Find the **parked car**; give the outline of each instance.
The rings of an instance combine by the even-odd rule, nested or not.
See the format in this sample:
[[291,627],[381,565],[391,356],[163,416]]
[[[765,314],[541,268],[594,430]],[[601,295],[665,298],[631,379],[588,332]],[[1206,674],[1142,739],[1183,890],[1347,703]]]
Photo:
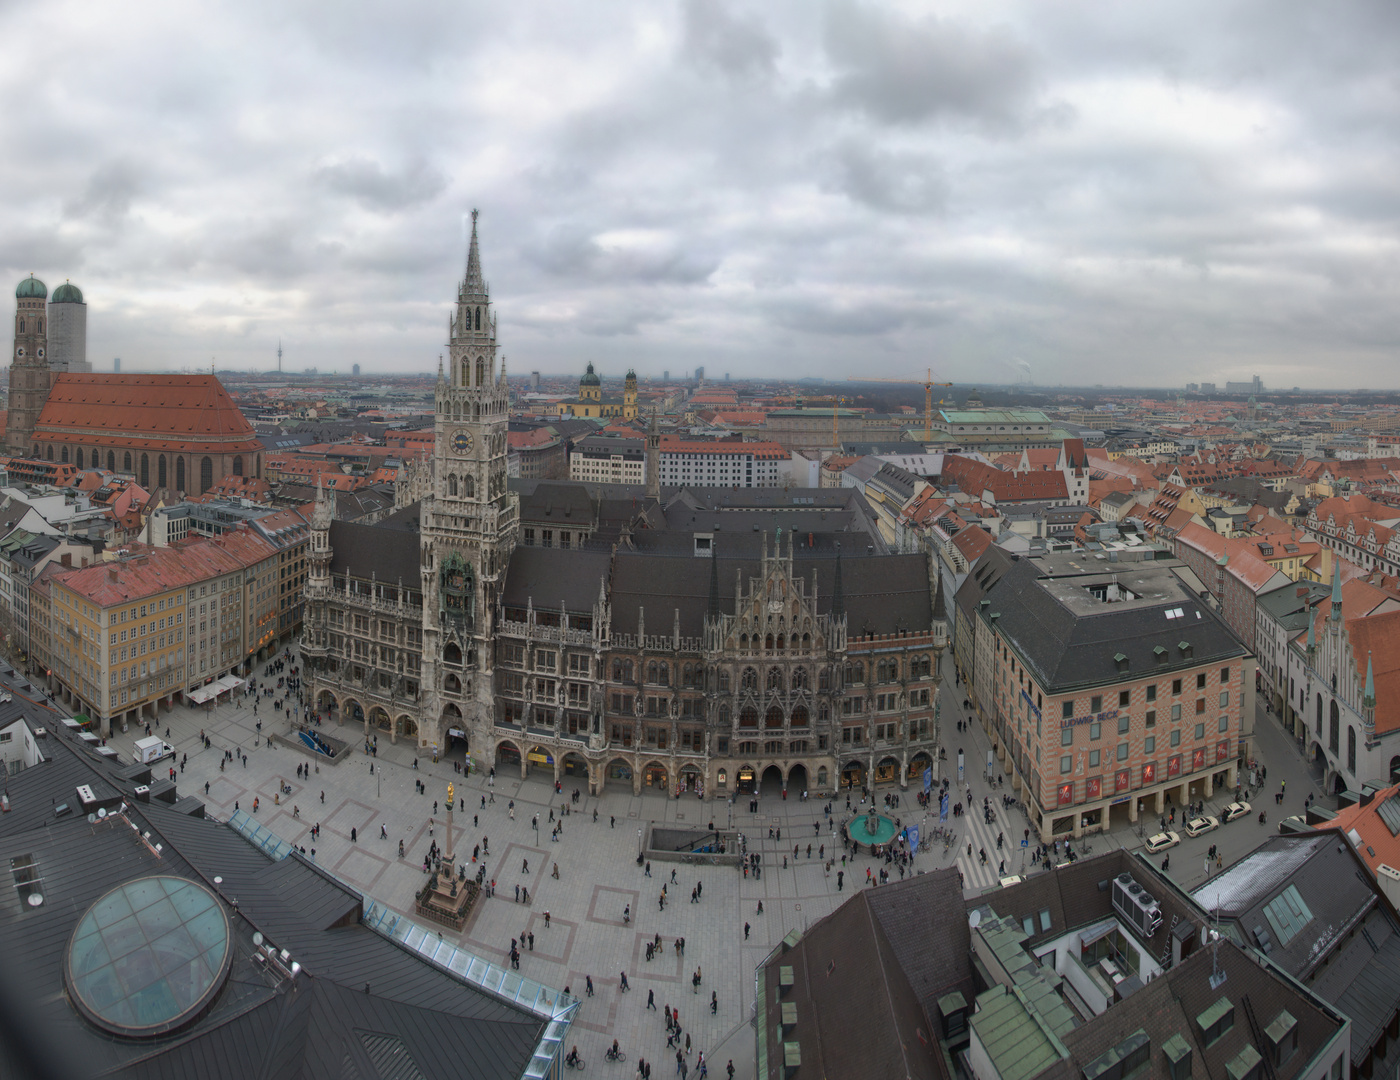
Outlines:
[[1226,807],[1223,812],[1223,821],[1228,823],[1240,817],[1247,816],[1251,813],[1251,805],[1246,802],[1233,802]]
[[1220,821],[1213,816],[1203,816],[1191,820],[1185,827],[1187,835],[1194,838],[1214,830],[1219,827]]
[[1147,852],[1155,854],[1180,844],[1180,835],[1174,831],[1164,831],[1147,838],[1145,845]]

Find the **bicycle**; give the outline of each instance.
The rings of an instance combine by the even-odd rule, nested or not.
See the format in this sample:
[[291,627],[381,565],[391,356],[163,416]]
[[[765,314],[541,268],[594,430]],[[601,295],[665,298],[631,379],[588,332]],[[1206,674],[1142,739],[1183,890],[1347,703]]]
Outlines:
[[567,1057],[564,1060],[565,1066],[571,1069],[576,1069],[580,1071],[584,1070],[586,1066],[584,1061],[581,1057],[572,1060]]
[[621,1051],[614,1052],[610,1049],[605,1052],[605,1058],[610,1061],[621,1063],[627,1060],[625,1053]]

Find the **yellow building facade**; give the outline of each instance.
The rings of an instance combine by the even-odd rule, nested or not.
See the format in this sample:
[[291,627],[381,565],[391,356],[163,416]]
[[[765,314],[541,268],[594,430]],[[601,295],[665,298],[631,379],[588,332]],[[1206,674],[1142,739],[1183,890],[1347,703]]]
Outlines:
[[611,418],[634,419],[638,416],[637,397],[637,380],[635,371],[629,369],[625,377],[623,398],[605,397],[602,392],[601,381],[593,366],[589,361],[585,374],[581,377],[578,399],[559,403],[559,415],[571,415],[576,417],[606,419]]

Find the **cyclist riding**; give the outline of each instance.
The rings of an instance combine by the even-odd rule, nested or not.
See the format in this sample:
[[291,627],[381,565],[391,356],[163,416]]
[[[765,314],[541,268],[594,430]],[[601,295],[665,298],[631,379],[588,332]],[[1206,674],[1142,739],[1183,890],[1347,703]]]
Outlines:
[[574,1045],[565,1059],[566,1066],[577,1067],[580,1063],[579,1053],[576,1045]]
[[611,1049],[606,1052],[606,1057],[610,1060],[620,1060],[622,1055],[620,1049],[618,1040],[614,1039]]

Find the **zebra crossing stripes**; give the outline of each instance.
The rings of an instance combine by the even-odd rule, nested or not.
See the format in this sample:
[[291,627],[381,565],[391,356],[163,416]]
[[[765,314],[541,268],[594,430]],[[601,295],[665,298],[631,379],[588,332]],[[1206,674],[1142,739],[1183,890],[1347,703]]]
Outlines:
[[[1006,866],[1005,875],[1018,874],[1023,871],[1023,858],[1020,846],[1022,834],[1014,832],[1016,819],[998,807],[996,819],[988,826],[979,808],[975,807],[971,813],[950,821],[957,820],[956,863],[962,873],[964,890],[978,890],[997,884],[1001,876],[1000,864],[1004,859]],[[1003,849],[997,850],[996,839],[999,833],[1004,834]],[[987,861],[983,863],[978,853],[985,849]],[[969,843],[972,854],[968,854]]]

